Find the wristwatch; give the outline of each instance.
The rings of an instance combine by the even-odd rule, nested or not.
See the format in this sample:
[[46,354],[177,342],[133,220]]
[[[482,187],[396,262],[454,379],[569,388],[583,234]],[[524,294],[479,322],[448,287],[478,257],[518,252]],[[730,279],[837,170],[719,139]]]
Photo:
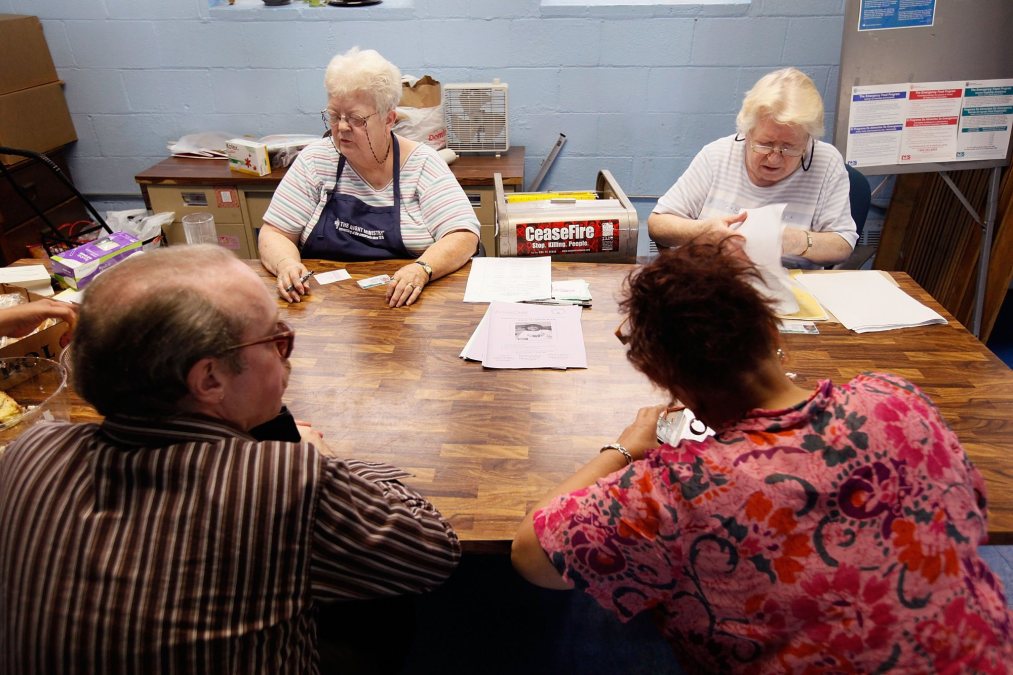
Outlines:
[[433,273],[431,266],[427,263],[420,259],[414,261],[414,263],[421,266],[427,274],[430,281]]

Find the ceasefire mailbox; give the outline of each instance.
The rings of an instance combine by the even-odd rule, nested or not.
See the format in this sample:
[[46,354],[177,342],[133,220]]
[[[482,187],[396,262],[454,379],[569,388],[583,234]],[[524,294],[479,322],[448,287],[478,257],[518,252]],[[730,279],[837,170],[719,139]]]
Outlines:
[[637,253],[638,223],[637,213],[609,171],[603,169],[598,172],[595,190],[582,192],[505,193],[501,176],[495,173],[495,211],[499,256],[557,256],[567,261],[635,263]]

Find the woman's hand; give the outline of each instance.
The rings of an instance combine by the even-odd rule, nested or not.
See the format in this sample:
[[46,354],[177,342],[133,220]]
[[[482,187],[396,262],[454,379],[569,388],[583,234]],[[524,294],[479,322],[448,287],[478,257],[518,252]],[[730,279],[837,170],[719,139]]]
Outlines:
[[73,328],[77,319],[77,307],[71,303],[48,299],[43,299],[24,304],[17,305],[0,310],[0,335],[21,338],[29,334],[34,330],[44,321],[51,318],[65,321]]
[[618,443],[629,451],[634,460],[642,459],[647,451],[659,446],[657,435],[657,428],[659,417],[666,412],[668,406],[664,405],[643,407],[639,410],[635,419],[619,436]]
[[421,265],[412,262],[404,266],[395,272],[388,284],[386,296],[389,306],[393,308],[413,304],[418,298],[429,279],[428,275]]
[[719,216],[708,219],[701,222],[704,228],[700,233],[715,233],[723,238],[734,233],[738,226],[742,224],[747,218],[747,212],[744,211],[738,214],[725,216]]
[[276,284],[279,296],[289,302],[300,302],[303,295],[307,294],[309,289],[303,281],[308,271],[301,261],[291,258],[280,260],[277,266],[277,279]]

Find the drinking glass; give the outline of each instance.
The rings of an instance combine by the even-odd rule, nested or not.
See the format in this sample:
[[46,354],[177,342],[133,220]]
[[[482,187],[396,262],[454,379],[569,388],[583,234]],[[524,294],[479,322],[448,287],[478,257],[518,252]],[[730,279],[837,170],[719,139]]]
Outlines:
[[218,244],[218,240],[212,213],[206,213],[202,212],[184,215],[182,221],[185,237],[188,244],[198,244],[203,243]]

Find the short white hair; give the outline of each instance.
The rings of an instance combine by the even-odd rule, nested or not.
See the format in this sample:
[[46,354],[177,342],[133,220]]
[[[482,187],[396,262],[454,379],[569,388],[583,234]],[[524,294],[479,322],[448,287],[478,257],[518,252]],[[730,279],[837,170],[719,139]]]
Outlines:
[[363,93],[371,95],[375,101],[377,112],[382,116],[395,109],[400,100],[402,86],[400,69],[376,51],[371,49],[361,50],[356,46],[346,52],[333,57],[325,71],[324,83],[329,98],[342,97]]
[[821,138],[824,132],[824,108],[821,95],[810,77],[796,68],[790,67],[769,73],[761,78],[746,94],[736,120],[737,131],[744,135],[752,131],[761,119],[768,118],[779,124],[799,126],[814,138]]

